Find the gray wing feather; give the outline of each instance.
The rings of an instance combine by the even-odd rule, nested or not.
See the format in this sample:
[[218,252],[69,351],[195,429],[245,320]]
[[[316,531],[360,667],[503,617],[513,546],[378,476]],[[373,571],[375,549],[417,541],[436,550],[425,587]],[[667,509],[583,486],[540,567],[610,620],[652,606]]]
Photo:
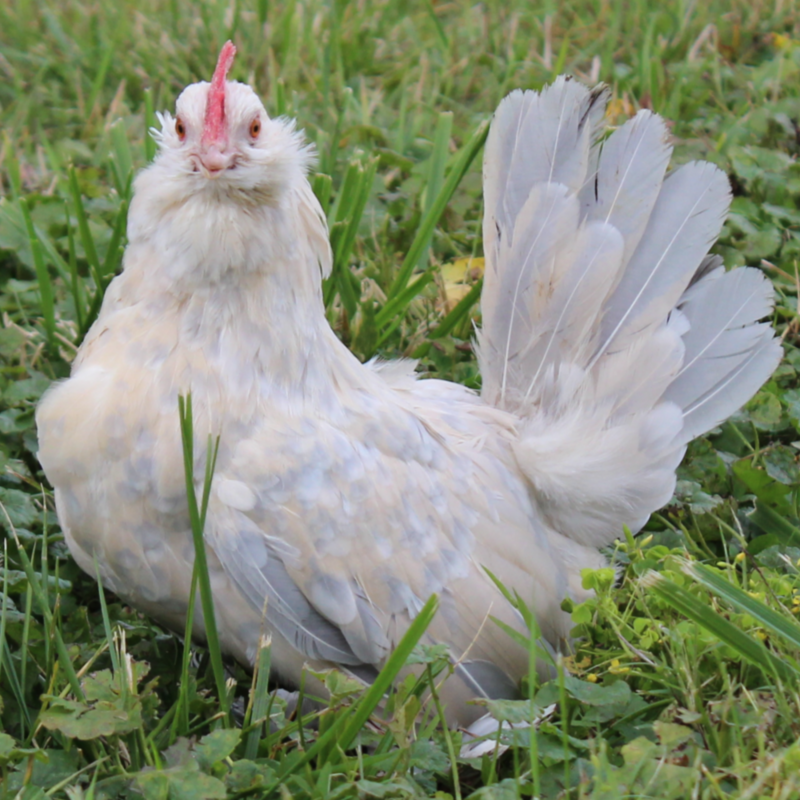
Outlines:
[[502,670],[491,662],[483,660],[474,660],[457,663],[455,667],[455,673],[473,693],[475,697],[491,699],[514,699],[519,697],[519,688],[517,682],[513,680]]
[[229,535],[213,538],[213,547],[222,564],[251,604],[261,612],[266,600],[266,620],[298,650],[309,658],[336,662],[347,665],[357,665],[364,662],[353,651],[341,629],[317,611],[290,576],[278,551],[269,545],[267,537],[243,514],[233,512],[237,526],[238,535]]

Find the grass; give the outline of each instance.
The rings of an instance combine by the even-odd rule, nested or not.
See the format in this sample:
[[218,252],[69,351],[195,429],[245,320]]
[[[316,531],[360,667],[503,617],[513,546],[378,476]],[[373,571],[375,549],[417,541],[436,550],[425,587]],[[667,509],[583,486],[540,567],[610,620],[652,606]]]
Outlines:
[[[800,401],[798,331],[800,224],[800,29],[796,2],[753,3],[742,0],[527,3],[337,2],[111,2],[9,0],[0,7],[0,312],[0,525],[2,538],[0,648],[0,797],[43,798],[393,797],[748,798],[792,798],[800,794],[800,473]],[[96,586],[69,558],[36,457],[34,405],[52,380],[63,377],[121,259],[131,177],[155,152],[146,130],[188,82],[210,76],[219,47],[230,36],[240,49],[233,77],[253,83],[272,114],[294,115],[318,149],[314,187],[328,214],[336,260],[325,293],[330,323],[358,356],[413,354],[429,374],[480,385],[470,343],[480,280],[480,151],[489,115],[504,94],[516,87],[538,87],[563,70],[613,87],[610,126],[639,107],[652,107],[673,121],[677,161],[710,158],[730,174],[736,197],[717,250],[729,264],[761,265],[773,280],[786,358],[772,380],[736,418],[690,446],[673,500],[637,537],[621,536],[610,568],[584,574],[596,597],[572,609],[577,647],[552,682],[526,681],[531,700],[489,704],[495,716],[513,723],[552,706],[535,732],[513,728],[498,734],[496,751],[474,760],[459,757],[461,733],[442,729],[435,699],[425,693],[447,666],[437,651],[414,649],[415,629],[374,690],[365,693],[336,672],[323,676],[333,699],[321,711],[299,716],[268,685],[269,647],[260,649],[255,676],[164,631]],[[366,721],[409,652],[418,674],[399,683],[388,701],[387,722]],[[203,500],[195,497],[196,525],[202,526]]]

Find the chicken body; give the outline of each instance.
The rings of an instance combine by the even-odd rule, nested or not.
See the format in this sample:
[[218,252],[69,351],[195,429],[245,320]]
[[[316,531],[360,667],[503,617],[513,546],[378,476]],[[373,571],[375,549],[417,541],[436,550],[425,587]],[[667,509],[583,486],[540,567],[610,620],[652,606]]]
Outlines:
[[[185,294],[155,292],[149,270],[148,243],[131,238],[124,273],[111,286],[102,313],[83,348],[72,378],[49,393],[39,412],[42,459],[55,486],[59,515],[72,553],[90,575],[97,556],[104,586],[178,631],[186,614],[194,552],[187,511],[177,406],[178,393],[192,391],[198,454],[204,451],[207,432],[221,437],[206,527],[219,629],[225,647],[244,663],[251,663],[262,631],[273,635],[273,666],[280,677],[296,681],[303,663],[379,667],[426,599],[434,592],[441,594],[442,609],[430,634],[433,640],[450,642],[458,656],[466,652],[489,612],[518,627],[516,619],[481,567],[485,566],[514,585],[526,585],[553,641],[566,635],[568,619],[557,607],[568,592],[569,571],[530,497],[513,457],[514,419],[457,384],[414,380],[409,365],[365,369],[337,339],[325,322],[319,290],[307,315],[285,304],[302,267],[320,274],[313,252],[291,262],[277,256],[265,271],[228,287],[194,288]],[[487,624],[484,639],[471,650],[472,659],[506,654],[509,674],[524,670],[505,633]],[[202,614],[195,621],[198,635],[203,631]]]
[[[361,365],[332,333],[325,318],[319,282],[331,260],[324,217],[305,177],[309,154],[289,123],[269,119],[250,88],[225,81],[232,51],[224,51],[213,83],[190,86],[178,101],[178,117],[163,119],[162,153],[136,180],[123,273],[110,285],[99,317],[81,348],[70,379],[53,387],[39,407],[40,459],[55,490],[59,517],[74,558],[92,575],[96,558],[104,585],[172,629],[184,628],[194,556],[186,501],[177,396],[192,392],[199,476],[208,433],[221,438],[205,532],[222,646],[243,663],[252,663],[262,632],[273,636],[272,666],[280,680],[297,684],[303,666],[341,666],[368,681],[377,672],[430,594],[439,593],[441,606],[426,637],[447,646],[457,670],[443,690],[450,720],[468,724],[480,710],[464,704],[471,696],[509,697],[527,668],[527,654],[488,615],[524,632],[522,621],[486,574],[487,568],[534,609],[545,639],[557,647],[569,634],[569,616],[559,609],[564,598],[583,599],[579,570],[605,563],[597,548],[612,541],[625,523],[635,528],[672,494],[675,467],[695,430],[682,398],[667,398],[670,386],[733,330],[746,339],[761,369],[701,425],[713,425],[747,399],[774,368],[778,354],[769,331],[753,322],[770,310],[761,275],[749,276],[747,301],[733,287],[732,309],[755,302],[744,315],[735,310],[691,352],[692,302],[728,277],[706,258],[707,235],[683,269],[685,280],[660,314],[636,317],[640,341],[600,355],[603,323],[635,255],[637,232],[611,222],[616,203],[596,226],[580,216],[580,175],[574,192],[555,169],[521,188],[503,173],[516,165],[497,161],[508,149],[494,129],[487,150],[487,283],[482,340],[483,396],[448,382],[415,379],[412,363]],[[535,304],[561,315],[543,326],[555,332],[580,297],[583,285],[596,309],[576,309],[586,321],[526,363],[537,344]],[[561,106],[588,128],[583,145],[590,154],[595,95],[566,83],[558,89]],[[552,270],[545,283],[514,275],[510,286],[503,264],[521,261]],[[559,301],[558,270],[569,276],[573,264],[584,264],[567,301]],[[513,226],[526,214],[548,223],[527,239]],[[499,180],[521,195],[516,201],[491,196]],[[200,607],[195,610],[195,634],[204,633]],[[619,369],[620,351],[631,358]],[[523,389],[539,374],[534,391]]]

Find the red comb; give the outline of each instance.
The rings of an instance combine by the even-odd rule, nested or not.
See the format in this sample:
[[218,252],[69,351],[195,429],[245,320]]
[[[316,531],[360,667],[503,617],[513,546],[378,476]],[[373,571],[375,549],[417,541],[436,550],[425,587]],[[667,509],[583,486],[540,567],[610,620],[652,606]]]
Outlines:
[[236,53],[236,48],[229,39],[221,50],[208,94],[202,141],[206,144],[225,141],[226,136],[224,125],[225,115],[225,87],[226,79]]

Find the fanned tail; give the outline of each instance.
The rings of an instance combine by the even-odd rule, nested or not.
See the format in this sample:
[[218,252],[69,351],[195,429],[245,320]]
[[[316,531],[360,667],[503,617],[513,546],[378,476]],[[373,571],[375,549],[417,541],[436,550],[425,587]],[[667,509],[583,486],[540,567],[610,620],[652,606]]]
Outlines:
[[694,161],[666,174],[671,152],[665,124],[658,116],[643,110],[603,141],[598,136],[608,94],[562,77],[540,93],[514,91],[499,106],[487,143],[484,167],[485,200],[484,239],[486,266],[479,345],[484,399],[521,417],[516,455],[554,529],[582,544],[603,546],[619,535],[624,524],[635,530],[673,494],[676,468],[688,442],[722,422],[753,395],[777,366],[782,350],[769,324],[757,322],[772,313],[772,286],[759,270],[743,268],[726,273],[718,258],[707,255],[723,224],[731,197],[726,176],[712,164]]

